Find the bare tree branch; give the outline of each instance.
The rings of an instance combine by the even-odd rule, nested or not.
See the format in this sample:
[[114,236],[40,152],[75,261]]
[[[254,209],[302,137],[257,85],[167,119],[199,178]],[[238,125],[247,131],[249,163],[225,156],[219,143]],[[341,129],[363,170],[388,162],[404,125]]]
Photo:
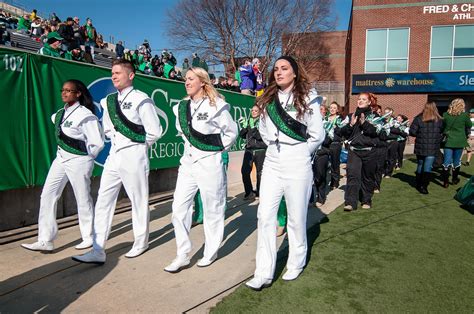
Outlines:
[[211,63],[223,63],[229,69],[238,69],[237,60],[244,57],[253,58],[260,57],[265,70],[279,54],[302,55],[300,49],[305,34],[334,29],[335,22],[330,15],[330,10],[333,0],[180,0],[174,10],[167,12],[170,19],[167,33],[175,45],[175,49],[197,52]]

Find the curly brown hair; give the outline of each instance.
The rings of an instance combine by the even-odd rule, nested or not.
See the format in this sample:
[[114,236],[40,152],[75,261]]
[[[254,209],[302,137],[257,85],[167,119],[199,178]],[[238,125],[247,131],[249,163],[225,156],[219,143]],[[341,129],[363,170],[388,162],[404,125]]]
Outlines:
[[[310,91],[311,87],[308,77],[304,68],[295,60],[295,63],[297,67],[296,76],[293,89],[294,104],[293,104],[297,111],[297,118],[300,119],[302,118],[305,112],[309,110],[309,106],[306,102],[306,98]],[[265,90],[262,96],[256,99],[256,104],[263,113],[266,107],[274,101],[278,93],[279,86],[277,84],[275,78],[275,71],[274,66],[270,72],[268,86]]]

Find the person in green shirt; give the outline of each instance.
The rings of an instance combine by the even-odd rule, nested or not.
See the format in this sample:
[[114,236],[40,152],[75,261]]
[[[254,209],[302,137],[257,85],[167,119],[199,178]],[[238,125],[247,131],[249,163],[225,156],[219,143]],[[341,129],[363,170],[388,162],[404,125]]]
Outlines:
[[56,32],[50,32],[47,36],[47,41],[44,45],[38,52],[39,54],[49,56],[57,57],[61,57],[60,51],[61,41],[64,39]]
[[455,98],[449,106],[448,111],[443,114],[443,133],[446,137],[446,141],[444,144],[444,156],[442,177],[443,179],[443,185],[446,189],[449,185],[450,167],[452,170],[452,184],[457,185],[460,181],[458,177],[459,175],[461,164],[461,158],[463,150],[468,144],[466,130],[471,128],[472,124],[469,116],[465,111],[465,104],[464,100],[460,98]]
[[27,15],[25,15],[21,17],[17,25],[17,30],[23,33],[24,33],[28,34],[30,30],[31,24],[30,17]]

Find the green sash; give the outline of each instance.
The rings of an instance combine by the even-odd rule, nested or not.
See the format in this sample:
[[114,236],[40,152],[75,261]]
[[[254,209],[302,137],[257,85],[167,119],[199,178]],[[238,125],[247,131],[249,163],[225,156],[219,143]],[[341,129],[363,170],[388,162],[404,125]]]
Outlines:
[[55,135],[58,146],[64,150],[70,153],[78,155],[88,155],[86,144],[84,141],[72,138],[68,136],[62,131],[61,126],[62,120],[65,113],[65,109],[61,109],[56,113],[55,120],[55,126],[56,130]]
[[107,106],[110,118],[113,125],[115,129],[123,135],[128,138],[133,142],[141,143],[145,143],[146,133],[143,125],[136,124],[129,120],[126,117],[121,110],[120,105],[118,101],[118,93],[114,93],[107,96]]
[[309,137],[307,133],[307,126],[301,123],[289,115],[280,104],[278,97],[276,97],[275,101],[270,104],[266,107],[267,112],[270,118],[277,128],[286,135],[294,139],[302,142],[306,142]]
[[222,151],[224,148],[221,138],[220,134],[203,134],[192,128],[192,118],[190,104],[190,100],[187,101],[181,101],[178,106],[178,118],[179,122],[182,132],[185,136],[192,146],[204,151]]

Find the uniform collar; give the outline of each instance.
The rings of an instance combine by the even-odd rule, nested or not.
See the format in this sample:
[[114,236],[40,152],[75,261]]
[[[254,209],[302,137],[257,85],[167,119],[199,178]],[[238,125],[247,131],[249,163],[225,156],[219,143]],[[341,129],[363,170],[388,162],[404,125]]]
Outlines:
[[79,107],[80,103],[81,102],[77,101],[72,105],[65,104],[64,107],[64,109],[67,111],[74,110],[78,105]]
[[121,97],[127,95],[134,87],[132,86],[130,86],[126,88],[121,91],[118,91],[118,93],[119,97]]

